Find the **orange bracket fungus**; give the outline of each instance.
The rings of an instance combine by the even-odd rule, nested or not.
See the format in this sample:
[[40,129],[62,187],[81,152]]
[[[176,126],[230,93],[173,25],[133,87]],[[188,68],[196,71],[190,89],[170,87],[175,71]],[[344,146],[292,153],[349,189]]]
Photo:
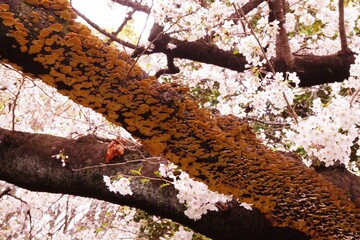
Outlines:
[[105,162],[108,163],[110,163],[112,159],[113,159],[116,157],[120,157],[123,155],[124,155],[125,150],[124,141],[120,138],[112,140],[110,143],[109,143],[105,158]]
[[92,34],[89,28],[75,21],[76,17],[67,0],[0,0],[0,53],[2,61],[8,60],[25,73],[41,79],[75,102],[91,108],[107,117],[109,121],[122,126],[139,139],[150,153],[162,155],[179,166],[193,177],[206,183],[210,189],[226,194],[231,194],[240,201],[248,203],[263,213],[273,225],[293,228],[303,232],[313,239],[360,239],[360,214],[359,207],[349,200],[349,196],[343,191],[333,186],[313,171],[295,161],[268,149],[257,140],[250,127],[233,116],[213,116],[194,101],[187,88],[173,84],[160,84],[154,77],[150,77],[124,53],[108,46]]

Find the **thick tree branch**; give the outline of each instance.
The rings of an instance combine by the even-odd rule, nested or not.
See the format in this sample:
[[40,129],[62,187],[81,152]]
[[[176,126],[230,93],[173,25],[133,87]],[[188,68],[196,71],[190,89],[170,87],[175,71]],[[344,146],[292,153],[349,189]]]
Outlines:
[[[154,181],[142,184],[137,180],[133,180],[131,187],[134,195],[125,197],[108,191],[102,179],[103,175],[112,176],[122,174],[129,174],[131,169],[137,169],[143,164],[142,177],[155,178],[153,171],[157,170],[159,165],[143,158],[149,155],[140,149],[126,150],[125,155],[115,160],[113,165],[103,165],[107,144],[98,141],[90,136],[76,140],[57,137],[49,135],[14,132],[0,128],[0,179],[34,191],[70,194],[80,196],[89,197],[138,208],[159,216],[169,218],[192,228],[196,231],[215,239],[245,239],[307,239],[304,235],[288,228],[273,228],[259,212],[246,210],[234,201],[227,204],[227,209],[209,213],[203,216],[201,220],[195,221],[190,220],[183,214],[184,208],[176,199],[177,191],[171,186],[160,189],[161,181]],[[317,170],[330,181],[350,192],[353,199],[360,199],[360,178],[351,174],[344,169],[334,168],[322,168]],[[64,149],[64,153],[70,157],[66,168],[61,167],[61,162],[51,157],[58,153],[59,149]],[[12,190],[8,188],[0,192],[0,198]],[[76,171],[70,170],[85,167],[93,166],[95,167]],[[257,229],[250,227],[253,222],[257,222]],[[144,159],[139,162],[135,159]]]
[[[193,42],[182,41],[169,37],[165,34],[153,43],[155,47],[153,50],[154,53],[160,53],[171,54],[175,58],[179,58],[188,59],[205,63],[213,64],[218,66],[227,68],[241,72],[245,70],[246,60],[245,58],[239,55],[234,55],[232,51],[224,51],[213,45],[210,45],[205,42],[200,40]],[[177,46],[172,50],[167,48],[167,45],[169,42]]]
[[279,22],[279,31],[276,37],[276,57],[278,61],[282,61],[286,64],[285,68],[289,71],[293,71],[295,64],[294,58],[292,54],[290,46],[286,29],[285,25],[286,21],[285,13],[284,8],[284,0],[273,0],[269,1],[269,6],[270,10],[274,13],[275,17]]
[[[0,0],[2,9],[0,29],[0,53],[3,61],[7,59],[28,74],[40,78],[77,103],[89,107],[102,114],[115,124],[121,125],[133,135],[141,140],[145,149],[155,155],[162,155],[179,166],[193,177],[206,183],[212,190],[232,195],[241,201],[253,204],[253,208],[263,213],[273,226],[287,226],[302,232],[313,238],[358,238],[360,233],[359,207],[349,200],[349,194],[331,184],[312,170],[292,159],[268,149],[258,140],[250,127],[233,116],[213,116],[207,111],[201,108],[189,93],[188,88],[174,84],[160,84],[154,77],[150,77],[125,54],[105,45],[84,26],[76,22],[67,2],[57,1],[49,5],[41,1],[29,0]],[[29,22],[33,11],[37,11],[38,20]],[[56,20],[56,24],[46,20],[50,18]]]
[[[354,63],[355,57],[351,51],[345,54],[322,56],[318,56],[310,54],[306,55],[291,55],[290,47],[286,43],[284,47],[277,48],[281,53],[279,58],[269,59],[277,72],[285,72],[289,70],[285,63],[287,58],[288,66],[294,66],[293,70],[297,73],[300,78],[300,86],[307,87],[326,83],[341,82],[349,77],[349,73],[350,65]],[[181,41],[171,37],[164,32],[157,40],[153,42],[155,49],[151,53],[163,53],[167,55],[171,53],[174,58],[180,58],[192,60],[215,65],[240,72],[244,71],[247,62],[244,56],[238,54],[234,55],[232,51],[224,51],[213,45],[208,44],[205,40],[200,40],[193,42]],[[247,13],[264,1],[250,1],[242,7],[245,15]],[[283,26],[281,37],[278,41],[287,42],[286,30]],[[176,45],[176,49],[171,50],[167,48],[167,43],[172,43]],[[281,9],[282,13],[279,13],[279,18],[283,19],[281,24],[284,24],[284,13]],[[143,47],[134,53],[134,57],[143,52]],[[119,1],[128,6],[133,1]],[[280,56],[286,55],[286,60]],[[269,72],[272,69],[268,68]],[[279,43],[280,46],[284,46]]]
[[339,0],[339,6],[338,4],[339,10],[339,28],[341,47],[341,52],[343,53],[347,53],[352,51],[348,48],[347,39],[345,27],[344,12],[344,0]]
[[[103,180],[103,175],[112,176],[123,174],[130,174],[130,169],[139,169],[139,166],[143,166],[141,173],[145,177],[155,178],[154,171],[158,169],[159,165],[146,161],[136,163],[135,159],[143,159],[143,155],[148,155],[137,151],[126,150],[125,155],[113,162],[124,163],[125,159],[134,162],[117,166],[99,165],[104,162],[107,145],[89,137],[81,140],[75,140],[56,137],[48,135],[14,132],[0,128],[0,179],[34,191],[39,191],[69,194],[99,199],[118,204],[130,206],[144,210],[149,213],[174,220],[214,239],[308,239],[303,234],[288,228],[273,227],[265,217],[257,211],[249,211],[242,207],[235,201],[229,203],[226,210],[220,210],[216,212],[210,212],[197,221],[191,220],[184,215],[185,207],[177,201],[177,191],[171,186],[160,188],[162,181],[153,181],[142,183],[136,179],[131,180],[131,188],[134,194],[123,196],[109,192]],[[61,166],[61,162],[51,157],[58,153],[60,149],[64,149],[64,153],[70,157],[66,168]],[[71,170],[93,165],[97,165],[99,167],[78,171]],[[0,194],[5,194],[9,191],[5,191]],[[256,224],[256,228],[251,227]]]
[[[182,41],[172,38],[165,33],[155,41],[153,43],[155,47],[151,53],[159,53],[170,54],[175,58],[180,58],[192,60],[215,65],[240,72],[243,72],[247,63],[245,57],[239,54],[234,55],[232,51],[225,51],[213,45],[209,45],[204,41],[200,40],[193,42]],[[322,56],[311,55],[294,55],[293,57],[295,66],[294,70],[298,75],[300,79],[300,86],[307,87],[326,83],[339,82],[348,78],[349,76],[350,65],[354,63],[355,57],[351,52],[347,54]],[[284,72],[288,71],[282,59],[270,59],[271,62],[276,72]],[[166,47],[169,42],[177,46],[176,48],[171,50]]]
[[[349,77],[350,65],[354,63],[355,57],[353,53],[346,53],[346,54],[321,56],[311,55],[294,55],[295,65],[295,71],[298,75],[301,80],[300,86],[312,86],[326,83],[339,82],[343,81]],[[281,72],[282,66],[277,64],[275,61],[275,69]]]
[[173,57],[168,55],[167,58],[167,67],[169,67],[165,69],[161,69],[156,72],[155,76],[158,78],[162,75],[165,74],[175,74],[180,72],[180,70],[174,63],[174,59]]

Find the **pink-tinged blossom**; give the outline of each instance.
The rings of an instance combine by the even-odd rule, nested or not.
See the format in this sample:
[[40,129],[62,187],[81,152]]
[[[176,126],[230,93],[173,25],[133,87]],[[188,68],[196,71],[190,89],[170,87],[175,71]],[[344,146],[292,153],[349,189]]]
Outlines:
[[106,176],[103,176],[103,179],[105,183],[109,190],[109,191],[117,193],[115,192],[117,192],[121,194],[122,195],[128,195],[126,194],[132,195],[133,193],[130,187],[130,181],[128,178],[122,177],[117,180],[111,182],[110,177]]

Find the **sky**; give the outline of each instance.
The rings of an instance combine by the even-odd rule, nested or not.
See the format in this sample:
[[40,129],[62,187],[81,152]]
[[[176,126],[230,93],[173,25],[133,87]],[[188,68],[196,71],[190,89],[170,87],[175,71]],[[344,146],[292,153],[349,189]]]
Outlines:
[[[116,30],[121,23],[124,19],[127,9],[127,8],[120,5],[121,4],[114,3],[110,0],[72,0],[72,3],[75,8],[101,27],[105,29],[109,29]],[[134,19],[136,24],[134,29],[137,33],[141,33],[144,27],[146,19],[146,15],[142,13],[134,13]],[[151,28],[151,24],[148,24],[146,31],[144,36],[147,36],[150,28]]]

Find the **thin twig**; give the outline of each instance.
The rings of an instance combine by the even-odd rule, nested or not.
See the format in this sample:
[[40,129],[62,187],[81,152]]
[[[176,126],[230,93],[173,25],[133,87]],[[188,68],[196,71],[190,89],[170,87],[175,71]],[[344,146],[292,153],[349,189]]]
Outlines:
[[150,157],[148,158],[139,159],[133,160],[128,160],[125,162],[109,164],[102,164],[89,166],[81,168],[76,169],[72,169],[73,172],[76,172],[85,170],[89,170],[99,168],[114,167],[122,166],[127,164],[143,162],[147,162],[151,160],[152,159],[160,159],[160,157]]
[[103,29],[95,23],[88,18],[83,14],[75,8],[72,5],[72,9],[91,26],[98,31],[107,37],[125,47],[131,48],[132,49],[136,49],[136,45],[133,44],[122,40],[120,39]]
[[360,92],[360,88],[358,89],[357,90],[353,95],[350,101],[350,107],[352,107],[352,105],[356,98],[359,94]]
[[24,200],[19,197],[17,197],[17,196],[10,193],[7,194],[7,195],[27,205],[29,204]]
[[246,120],[259,123],[262,124],[270,125],[274,126],[278,126],[282,127],[286,126],[290,126],[290,124],[285,122],[274,122],[261,120],[253,117],[246,117]]
[[[127,23],[127,22],[131,20],[134,13],[135,13],[133,10],[128,13],[127,14],[125,18],[121,24],[116,31],[115,31],[111,33],[113,36],[117,36],[123,29]],[[110,42],[111,44],[111,41]]]
[[12,114],[12,132],[16,131],[15,130],[15,119],[16,117],[15,112],[17,104],[17,101],[20,95],[22,87],[25,81],[25,76],[23,73],[22,77],[19,88],[18,87],[18,92],[17,92],[13,101],[13,105],[11,110]]
[[291,106],[287,98],[285,93],[283,91],[283,96],[286,102],[287,106],[287,107],[294,120],[297,125],[298,123],[298,117],[297,115]]
[[[29,225],[32,226],[32,218],[30,209],[28,208],[26,212],[26,213],[23,225],[21,232],[22,234],[23,232],[26,227],[26,221],[28,216],[29,218]],[[32,236],[30,235],[32,235],[31,231],[32,233],[32,228],[30,228],[29,234],[29,238],[27,239],[31,240]]]
[[252,35],[253,35],[257,42],[257,43],[259,46],[263,56],[265,59],[272,73],[275,75],[275,71],[273,66],[269,59],[268,58],[262,46],[261,45],[260,41],[255,32],[253,28],[249,22],[248,21],[246,17],[246,16],[242,10],[243,9],[239,7],[235,4],[233,4],[233,5],[235,9],[238,13],[239,15],[243,17],[243,18],[250,30]]
[[172,184],[173,182],[168,180],[164,178],[154,177],[142,176],[144,175],[137,176],[125,174],[119,174],[122,176],[133,179],[144,179],[158,181],[162,181]]
[[[143,33],[144,33],[148,23],[150,16],[150,14],[148,14],[145,21],[145,24],[140,34],[139,35],[138,40],[136,45],[136,49],[139,47],[140,41],[142,37]],[[152,10],[153,6],[153,1],[152,4],[150,7],[150,11]]]
[[[66,208],[65,212],[66,212],[64,219],[64,224],[63,233],[65,233],[68,227],[70,220],[68,215],[69,211],[69,202],[70,196],[68,196],[66,203]],[[61,226],[59,230],[60,230],[62,226]]]
[[76,172],[85,170],[89,170],[99,168],[104,168],[108,167],[121,166],[132,163],[144,162],[147,160],[131,160],[133,161],[128,161],[119,163],[109,164],[102,164],[89,166],[81,168],[76,169],[72,169],[73,172]]
[[8,186],[1,192],[0,193],[0,198],[1,198],[9,193],[12,189]]

